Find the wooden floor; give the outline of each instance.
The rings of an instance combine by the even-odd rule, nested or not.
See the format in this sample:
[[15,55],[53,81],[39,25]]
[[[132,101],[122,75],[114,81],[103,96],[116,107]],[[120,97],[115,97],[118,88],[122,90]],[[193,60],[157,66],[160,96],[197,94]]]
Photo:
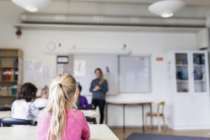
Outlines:
[[[161,133],[158,133],[158,131],[155,127],[154,129],[149,129],[145,132],[147,133],[154,134],[171,135],[187,136],[198,137],[205,137],[210,138],[210,130],[186,130],[182,131],[184,130],[179,131],[175,130],[167,129],[167,131],[163,131],[163,129]],[[142,129],[140,128],[126,128],[125,134],[123,133],[123,129],[121,128],[111,128],[111,129],[120,140],[124,140],[130,135],[135,132],[140,133],[142,133]]]

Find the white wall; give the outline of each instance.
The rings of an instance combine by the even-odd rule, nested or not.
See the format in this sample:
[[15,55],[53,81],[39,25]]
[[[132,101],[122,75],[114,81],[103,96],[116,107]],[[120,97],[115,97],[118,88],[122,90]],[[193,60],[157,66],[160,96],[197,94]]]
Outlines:
[[[173,49],[178,50],[195,50],[197,46],[197,40],[196,34],[192,33],[163,33],[141,32],[110,32],[106,31],[102,32],[96,31],[79,31],[37,30],[22,30],[23,34],[19,40],[15,34],[16,30],[12,25],[19,22],[19,16],[22,10],[13,5],[8,2],[0,2],[0,48],[19,48],[23,50],[24,54],[24,60],[41,60],[43,65],[48,64],[53,66],[55,73],[56,61],[56,56],[52,55],[46,55],[43,53],[47,51],[46,46],[49,42],[61,43],[62,47],[56,49],[55,51],[64,52],[67,50],[72,48],[74,43],[78,49],[122,49],[123,44],[127,44],[127,49],[131,50],[132,54],[152,54],[152,92],[148,94],[141,93],[134,93],[120,94],[117,96],[108,96],[106,100],[115,101],[155,101],[153,102],[165,101],[166,97],[165,85],[166,85],[166,61],[156,61],[156,57],[165,57],[165,52]],[[139,126],[142,124],[141,113],[141,107],[130,106],[126,108],[126,126]],[[122,107],[114,106],[110,106],[108,110],[109,110],[109,126],[121,126],[123,121],[122,120]],[[50,80],[43,80],[42,73],[37,73],[37,80],[34,82],[38,87],[42,87],[50,82]],[[92,97],[88,97],[89,100]],[[148,111],[148,108],[145,110]],[[166,110],[167,113],[167,107]]]

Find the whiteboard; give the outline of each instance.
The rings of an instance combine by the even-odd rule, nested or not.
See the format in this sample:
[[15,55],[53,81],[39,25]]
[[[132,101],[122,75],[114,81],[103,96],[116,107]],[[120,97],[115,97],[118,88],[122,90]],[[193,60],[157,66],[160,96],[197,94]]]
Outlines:
[[[118,94],[118,56],[108,55],[74,55],[74,62],[79,61],[83,62],[85,66],[85,76],[75,76],[79,74],[77,74],[73,73],[73,74],[77,81],[78,82],[81,84],[83,89],[81,94],[84,95],[92,95],[91,91],[90,93],[89,91],[90,85],[92,81],[92,80],[96,78],[94,72],[96,68],[101,68],[103,72],[104,76],[108,83],[108,90],[107,94],[112,95]],[[108,66],[109,72],[107,72],[107,68]]]
[[119,92],[122,93],[144,93],[151,92],[151,83],[150,64],[150,57],[148,56],[119,56]]

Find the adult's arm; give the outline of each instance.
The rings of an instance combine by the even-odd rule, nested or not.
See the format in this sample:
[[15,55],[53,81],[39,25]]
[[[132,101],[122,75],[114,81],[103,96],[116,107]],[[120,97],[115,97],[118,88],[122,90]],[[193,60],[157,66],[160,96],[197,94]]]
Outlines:
[[92,92],[94,91],[92,90],[96,87],[93,86],[93,82],[92,80],[89,91]]
[[100,87],[100,91],[104,92],[105,94],[108,90],[108,84],[106,80],[104,80],[104,82]]

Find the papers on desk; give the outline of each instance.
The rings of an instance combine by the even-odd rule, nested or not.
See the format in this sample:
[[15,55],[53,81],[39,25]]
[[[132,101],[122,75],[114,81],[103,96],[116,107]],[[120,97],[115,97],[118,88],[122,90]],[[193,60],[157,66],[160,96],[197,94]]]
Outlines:
[[98,114],[94,111],[88,110],[81,110],[84,114],[86,116],[92,116],[96,114]]

